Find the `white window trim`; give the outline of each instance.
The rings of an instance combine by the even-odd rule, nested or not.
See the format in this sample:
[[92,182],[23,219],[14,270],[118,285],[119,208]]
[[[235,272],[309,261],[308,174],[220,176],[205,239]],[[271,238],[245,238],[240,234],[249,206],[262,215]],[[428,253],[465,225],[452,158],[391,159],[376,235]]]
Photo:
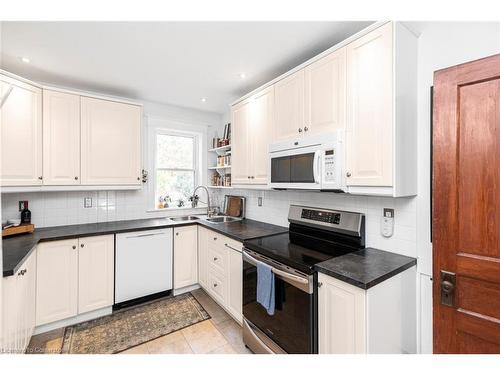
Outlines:
[[[148,196],[148,207],[152,207],[147,212],[157,211],[172,210],[193,209],[189,206],[189,202],[186,202],[186,206],[180,207],[175,206],[161,209],[157,208],[156,185],[157,157],[156,159],[157,151],[157,135],[166,135],[188,137],[193,138],[194,149],[193,151],[194,165],[194,187],[198,186],[202,176],[200,161],[200,154],[201,138],[202,134],[198,132],[188,131],[182,131],[177,129],[173,129],[165,127],[155,127],[151,133],[150,142],[150,150],[153,150],[149,153],[151,168],[150,181],[151,183]],[[192,171],[193,169],[189,169],[161,168],[157,168],[159,169],[185,171]]]

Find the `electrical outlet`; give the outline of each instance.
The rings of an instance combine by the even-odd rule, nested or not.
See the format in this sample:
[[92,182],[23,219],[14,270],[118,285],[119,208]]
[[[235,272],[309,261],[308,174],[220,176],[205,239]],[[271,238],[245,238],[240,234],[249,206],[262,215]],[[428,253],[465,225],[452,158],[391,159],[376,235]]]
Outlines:
[[92,199],[91,197],[88,197],[84,198],[84,208],[92,208]]
[[390,237],[393,235],[394,231],[394,209],[386,208],[384,208],[383,211],[384,215],[382,219],[381,226],[381,234],[385,237]]
[[23,211],[24,209],[24,201],[18,201],[19,212]]
[[263,203],[263,201],[262,197],[258,197],[258,206],[261,207]]

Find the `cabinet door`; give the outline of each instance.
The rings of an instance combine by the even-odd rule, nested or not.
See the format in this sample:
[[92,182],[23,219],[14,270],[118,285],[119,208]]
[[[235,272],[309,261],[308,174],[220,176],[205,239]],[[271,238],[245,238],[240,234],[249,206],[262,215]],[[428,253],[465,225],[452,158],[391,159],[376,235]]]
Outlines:
[[82,184],[91,185],[139,185],[141,169],[141,123],[142,111],[140,106],[127,104],[104,100],[85,97],[81,97],[81,164]]
[[275,134],[274,141],[284,140],[298,137],[304,133],[304,100],[305,96],[304,89],[304,70],[301,70],[279,81],[274,85],[275,99]]
[[78,239],[66,240],[40,243],[37,247],[37,251],[36,310],[36,326],[41,325],[77,315],[78,295]]
[[328,132],[334,131],[338,129],[345,129],[346,78],[345,76],[346,54],[345,48],[342,48],[317,61],[305,68],[305,121],[304,134]]
[[207,259],[208,243],[208,236],[209,234],[207,229],[202,227],[198,226],[198,275],[199,283],[203,288],[207,288],[208,283],[207,279],[208,257]]
[[238,251],[228,249],[229,253],[229,282],[228,284],[229,288],[227,309],[240,324],[242,324],[242,275],[243,269],[242,254]]
[[269,152],[268,148],[274,131],[274,87],[269,87],[252,97],[251,106],[251,118],[249,130],[250,134],[249,140],[250,144],[250,156],[248,157],[250,169],[251,184],[268,184]]
[[366,352],[366,329],[365,306],[365,291],[320,273],[318,275],[319,286],[318,305],[319,323],[318,327],[319,335],[319,354],[357,354]]
[[114,282],[114,235],[106,235],[104,236],[87,237],[79,239],[78,262],[78,312],[79,314],[114,305],[113,304]]
[[1,348],[3,353],[16,353],[18,322],[17,304],[18,300],[17,287],[18,276],[16,275],[3,278],[2,293],[3,314],[2,315],[2,337]]
[[232,165],[231,172],[231,176],[232,184],[250,184],[250,171],[251,161],[249,160],[250,134],[250,108],[251,100],[246,100],[233,106],[232,111],[232,137],[232,148],[231,161]]
[[70,94],[48,90],[43,90],[43,156],[44,184],[49,185],[76,185],[80,184],[80,95]]
[[1,186],[19,186],[42,185],[42,93],[40,88],[0,75],[1,92],[0,97],[2,98],[10,92],[3,105],[0,112],[1,136],[1,151]]
[[174,289],[178,289],[196,284],[198,282],[197,235],[197,225],[182,227],[173,229],[175,233],[174,240]]
[[26,336],[25,349],[29,343],[29,342],[34,330],[36,322],[36,315],[35,317],[36,309],[35,305],[36,303],[36,277],[37,253],[36,249],[30,256],[27,261],[26,272],[24,276],[25,278],[24,282],[26,283],[26,294],[25,309],[27,313],[26,315],[25,330],[25,338]]
[[351,186],[393,186],[393,166],[393,79],[392,38],[392,23],[388,23],[357,40],[347,46],[347,104],[346,165],[347,176],[346,183]]

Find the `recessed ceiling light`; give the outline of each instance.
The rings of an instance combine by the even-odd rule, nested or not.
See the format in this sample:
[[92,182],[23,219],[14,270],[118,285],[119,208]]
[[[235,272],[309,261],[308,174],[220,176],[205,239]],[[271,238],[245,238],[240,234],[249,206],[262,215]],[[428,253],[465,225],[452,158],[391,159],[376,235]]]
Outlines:
[[21,61],[25,63],[30,63],[30,59],[26,57],[21,57]]
[[201,102],[206,102],[207,100],[204,96],[202,99],[201,97]]
[[239,76],[241,79],[245,79],[246,78],[246,74],[244,73],[240,73]]

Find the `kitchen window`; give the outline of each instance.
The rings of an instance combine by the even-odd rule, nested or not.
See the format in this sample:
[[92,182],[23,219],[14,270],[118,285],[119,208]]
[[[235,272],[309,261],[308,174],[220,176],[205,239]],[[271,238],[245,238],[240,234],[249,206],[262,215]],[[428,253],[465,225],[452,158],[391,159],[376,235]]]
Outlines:
[[198,179],[198,135],[190,133],[183,133],[171,131],[158,130],[155,135],[155,166],[154,170],[155,190],[155,208],[178,208],[190,205],[189,198],[192,194]]

